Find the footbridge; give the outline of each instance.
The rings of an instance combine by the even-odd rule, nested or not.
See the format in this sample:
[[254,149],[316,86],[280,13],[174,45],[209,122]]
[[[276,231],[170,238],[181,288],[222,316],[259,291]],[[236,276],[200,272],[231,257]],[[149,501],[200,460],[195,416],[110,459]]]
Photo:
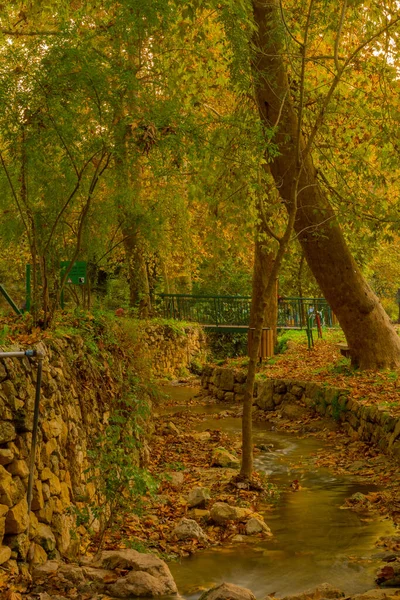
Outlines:
[[[200,323],[209,331],[224,333],[247,333],[249,328],[251,296],[194,295],[182,294],[159,294],[159,310],[164,318]],[[325,298],[283,297],[278,299],[278,312],[277,325],[278,329],[303,329],[316,328],[320,325],[330,327],[337,325],[337,321]]]

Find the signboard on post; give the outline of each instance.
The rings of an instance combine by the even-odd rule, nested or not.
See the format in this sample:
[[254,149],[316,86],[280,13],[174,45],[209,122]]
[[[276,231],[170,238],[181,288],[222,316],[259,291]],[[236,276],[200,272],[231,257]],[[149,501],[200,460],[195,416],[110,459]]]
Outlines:
[[[85,285],[87,282],[87,261],[76,261],[73,265],[67,277],[66,284],[79,285]],[[70,261],[61,261],[60,264],[61,274],[60,272],[61,278],[64,276],[66,269],[70,266]]]

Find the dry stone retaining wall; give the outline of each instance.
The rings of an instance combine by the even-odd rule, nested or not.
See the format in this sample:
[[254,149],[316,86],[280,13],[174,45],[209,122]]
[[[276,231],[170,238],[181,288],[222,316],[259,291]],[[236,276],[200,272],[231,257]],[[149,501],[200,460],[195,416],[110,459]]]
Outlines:
[[[29,520],[26,500],[29,469],[36,377],[36,359],[0,358],[0,566],[11,560],[29,560],[34,564],[41,564],[49,558],[73,557],[78,549],[81,530],[77,529],[71,507],[93,492],[93,484],[85,484],[85,472],[88,446],[103,430],[108,418],[113,399],[121,394],[123,382],[134,368],[136,360],[144,361],[152,373],[158,376],[178,376],[181,367],[189,367],[192,360],[203,351],[204,337],[200,328],[186,328],[181,335],[172,334],[168,327],[146,325],[144,330],[134,332],[135,359],[132,355],[131,346],[123,341],[108,342],[107,349],[90,350],[79,335],[70,335],[38,344],[36,348],[44,353],[38,437],[31,516]],[[1,350],[22,350],[8,347]]]
[[[400,461],[400,419],[390,415],[384,408],[375,405],[367,406],[350,397],[348,390],[328,386],[318,383],[289,380],[268,379],[256,381],[254,393],[254,404],[260,409],[266,411],[275,411],[286,405],[302,404],[321,415],[333,418],[340,422],[344,430],[353,438],[373,443],[383,451],[395,457]],[[202,387],[208,390],[209,394],[225,402],[239,402],[243,400],[246,375],[245,371],[219,367],[213,367],[208,365],[203,369],[202,380]]]
[[144,356],[148,358],[151,362],[151,367],[153,375],[157,377],[178,377],[195,362],[201,364],[205,362],[207,350],[205,332],[198,326],[185,326],[181,327],[178,323],[176,327],[149,324],[144,328],[141,345],[142,344]]

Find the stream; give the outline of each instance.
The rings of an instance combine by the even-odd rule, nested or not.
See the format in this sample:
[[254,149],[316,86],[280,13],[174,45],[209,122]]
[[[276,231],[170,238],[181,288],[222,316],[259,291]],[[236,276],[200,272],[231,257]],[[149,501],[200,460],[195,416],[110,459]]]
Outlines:
[[[201,589],[207,589],[216,584],[227,582],[248,588],[260,599],[272,593],[281,596],[297,593],[327,582],[349,594],[361,593],[375,587],[374,579],[377,569],[381,565],[380,550],[374,546],[379,537],[394,534],[396,530],[390,521],[340,508],[346,498],[357,492],[365,493],[376,490],[374,486],[364,485],[351,476],[337,476],[322,468],[317,468],[311,463],[307,469],[307,457],[312,457],[319,449],[328,447],[328,443],[314,438],[300,438],[292,434],[273,431],[270,423],[254,423],[254,443],[272,446],[273,452],[266,451],[256,455],[255,468],[266,473],[269,481],[283,491],[273,511],[262,513],[273,534],[272,538],[249,544],[244,543],[207,549],[169,565],[181,595],[190,600],[198,598]],[[241,432],[241,420],[237,418],[216,419],[211,417],[197,424],[197,430],[218,429],[234,434]],[[168,409],[169,413],[180,411],[199,390],[178,386],[167,386],[164,390],[176,401],[183,404]],[[189,411],[214,414],[231,407],[222,404],[210,406],[190,406]],[[289,484],[298,478],[302,489],[293,493]]]

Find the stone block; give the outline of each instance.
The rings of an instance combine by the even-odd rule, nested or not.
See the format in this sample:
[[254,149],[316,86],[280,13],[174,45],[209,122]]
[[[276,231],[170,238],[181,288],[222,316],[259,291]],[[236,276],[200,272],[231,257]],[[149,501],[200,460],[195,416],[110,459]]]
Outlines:
[[18,478],[13,478],[10,473],[8,473],[4,467],[0,465],[0,503],[11,507],[18,502],[24,494],[24,488],[21,489],[21,480]]
[[222,369],[218,367],[216,369],[215,367],[212,377],[212,384],[216,386],[217,387],[219,387]]
[[234,379],[234,373],[232,369],[221,369],[219,381],[219,387],[225,391],[233,391],[234,387],[235,380]]
[[6,534],[18,534],[23,532],[27,529],[29,522],[28,511],[28,507],[27,502],[25,497],[20,502],[11,508],[8,512],[6,516],[5,531]]
[[14,454],[12,450],[7,448],[8,449],[0,449],[0,465],[3,466],[7,465],[12,462],[14,458]]
[[43,547],[46,552],[52,552],[56,547],[56,539],[50,527],[43,523],[39,523],[37,529],[37,533],[34,539],[36,543]]
[[235,372],[235,381],[238,383],[242,384],[246,382],[247,376],[247,372],[243,370],[241,370]]
[[57,437],[62,433],[63,427],[63,422],[61,418],[62,417],[58,417],[47,421],[42,422],[42,429],[46,440],[49,440],[55,437]]
[[43,484],[41,480],[40,479],[36,479],[34,483],[33,491],[32,500],[31,506],[33,511],[37,511],[40,510],[44,507]]
[[31,566],[33,567],[41,565],[46,563],[48,559],[48,557],[44,549],[39,545],[35,543],[34,542],[33,549],[33,554],[31,562]]
[[7,442],[13,441],[16,437],[16,432],[15,428],[13,424],[7,421],[3,421],[5,422],[0,422],[0,444],[3,444]]
[[21,533],[16,535],[11,535],[5,536],[4,541],[5,544],[10,547],[16,558],[19,560],[25,561],[30,547],[30,542],[27,535],[25,533]]
[[71,538],[71,532],[76,530],[75,518],[71,515],[62,514],[58,514],[54,516],[52,524],[52,530],[56,538],[57,548],[62,556],[73,558],[79,550],[79,535],[73,541]]
[[7,471],[13,475],[18,476],[22,479],[28,478],[29,474],[29,468],[27,464],[24,460],[14,460],[12,463],[7,466]]
[[287,388],[286,384],[282,381],[276,381],[274,385],[274,392],[277,394],[284,394],[287,392]]
[[37,535],[39,523],[37,517],[33,511],[31,511],[29,517],[30,521],[29,526],[29,535],[30,539],[32,539]]
[[70,506],[71,503],[70,498],[70,494],[68,485],[66,482],[62,482],[60,485],[61,490],[60,495],[60,500],[64,509]]
[[0,565],[1,565],[7,562],[11,557],[11,548],[7,546],[1,546],[0,544]]
[[274,410],[274,404],[273,397],[274,385],[273,380],[266,380],[258,382],[258,393],[256,398],[255,403],[260,409],[265,411]]
[[51,497],[46,503],[45,501],[44,507],[38,511],[37,512],[38,519],[39,521],[44,523],[49,524],[52,522],[54,510],[54,503]]
[[233,391],[236,393],[240,394],[244,394],[245,392],[245,384],[235,383],[234,386]]
[[283,395],[283,401],[288,404],[293,404],[296,402],[297,398],[296,396],[289,392],[287,392],[287,393]]
[[392,434],[389,441],[389,448],[391,448],[396,440],[400,435],[400,420],[398,420],[395,426]]
[[305,391],[305,385],[304,387],[297,384],[295,384],[290,387],[290,393],[294,395],[297,399],[300,399],[303,395]]

